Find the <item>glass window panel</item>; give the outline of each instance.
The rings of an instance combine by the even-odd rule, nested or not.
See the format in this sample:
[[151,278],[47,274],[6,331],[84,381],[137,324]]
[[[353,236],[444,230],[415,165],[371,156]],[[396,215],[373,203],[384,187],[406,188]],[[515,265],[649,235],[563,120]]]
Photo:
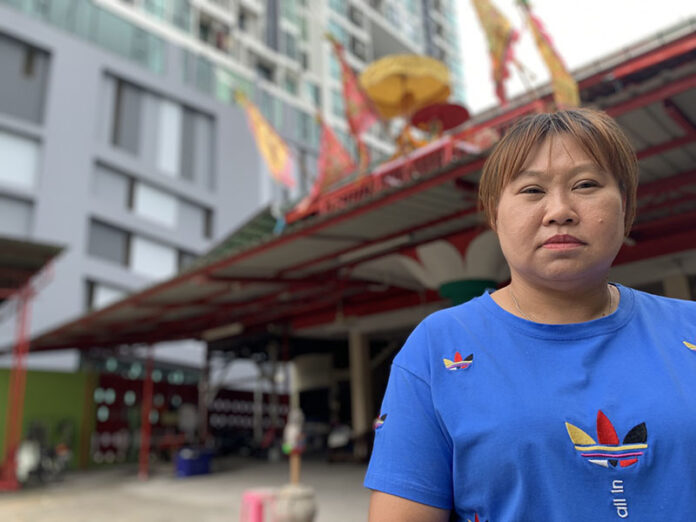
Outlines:
[[133,209],[136,214],[140,216],[158,223],[171,227],[176,226],[177,220],[177,198],[168,193],[164,192],[142,183],[137,183],[134,192]]
[[0,173],[0,183],[4,183],[15,186],[25,188],[32,188],[35,186],[39,152],[39,145],[37,141],[20,136],[8,133],[0,130],[0,158],[2,158]]
[[88,242],[88,252],[90,255],[122,265],[126,264],[128,253],[128,244],[129,234],[121,229],[96,221],[91,221],[90,224]]
[[181,106],[168,100],[161,100],[159,109],[157,165],[162,172],[171,176],[178,176],[180,172],[180,150],[182,134],[182,110]]
[[26,237],[31,235],[32,219],[33,219],[32,204],[26,201],[8,197],[0,196],[0,234],[13,236]]
[[141,237],[135,236],[132,241],[132,246],[130,267],[135,272],[141,275],[155,279],[162,279],[170,277],[176,274],[178,266],[178,256],[176,250],[165,245],[145,239]]
[[2,81],[0,81],[0,112],[37,123],[42,123],[49,59],[47,54],[13,39],[0,35],[0,63],[2,63]]
[[127,176],[102,165],[96,165],[93,186],[93,194],[101,201],[115,208],[125,209],[130,207],[129,203],[131,179]]
[[90,293],[91,301],[89,305],[91,309],[97,309],[105,307],[127,296],[127,292],[123,290],[99,283],[93,283],[91,294]]
[[124,149],[134,154],[138,154],[140,138],[140,119],[142,99],[142,91],[138,88],[124,82],[119,81],[116,90],[116,100],[114,105],[114,109],[112,143],[116,146]]
[[182,271],[189,267],[199,257],[189,252],[181,251],[179,253],[179,271]]
[[100,10],[98,18],[98,29],[94,34],[97,44],[124,57],[129,57],[134,27],[123,19],[105,10]]
[[180,203],[180,209],[179,230],[184,233],[197,238],[206,237],[206,209],[200,206],[190,202],[183,200]]
[[194,150],[195,140],[195,122],[196,116],[195,112],[189,109],[185,108],[183,113],[182,134],[180,153],[181,177],[192,181],[195,177],[195,154]]

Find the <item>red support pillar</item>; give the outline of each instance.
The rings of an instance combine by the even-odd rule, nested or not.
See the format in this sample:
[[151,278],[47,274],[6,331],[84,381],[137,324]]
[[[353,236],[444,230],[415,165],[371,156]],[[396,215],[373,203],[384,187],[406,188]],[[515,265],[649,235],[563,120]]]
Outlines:
[[147,352],[147,357],[144,381],[143,382],[143,391],[141,407],[141,431],[140,442],[139,465],[139,472],[138,476],[140,480],[147,480],[149,477],[149,461],[151,430],[150,415],[152,407],[153,389],[152,373],[153,359],[152,347],[148,345]]
[[5,457],[0,475],[0,490],[15,490],[20,487],[16,475],[16,456],[21,440],[26,378],[26,368],[25,359],[29,349],[29,339],[28,334],[30,315],[31,288],[27,285],[18,291],[18,308],[16,341],[13,351],[13,361],[10,378],[5,444]]

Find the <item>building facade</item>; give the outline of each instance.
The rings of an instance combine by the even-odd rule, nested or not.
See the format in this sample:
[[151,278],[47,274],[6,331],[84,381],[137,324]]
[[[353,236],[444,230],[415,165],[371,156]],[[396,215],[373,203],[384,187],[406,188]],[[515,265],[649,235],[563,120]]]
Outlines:
[[[308,190],[315,173],[320,133],[314,116],[318,108],[349,146],[338,64],[324,35],[329,31],[345,45],[349,62],[357,70],[387,54],[412,52],[429,54],[450,64],[453,72],[455,97],[462,97],[453,0],[370,1],[308,0],[0,0],[0,158],[0,234],[51,242],[67,247],[35,301],[31,332],[38,333],[176,273],[271,200],[295,198]],[[242,110],[233,102],[236,89],[249,95],[296,152],[299,184],[295,191],[279,193],[257,152]],[[377,125],[366,139],[376,160],[392,151]],[[13,336],[13,322],[5,320],[0,326],[1,343],[7,347]]]

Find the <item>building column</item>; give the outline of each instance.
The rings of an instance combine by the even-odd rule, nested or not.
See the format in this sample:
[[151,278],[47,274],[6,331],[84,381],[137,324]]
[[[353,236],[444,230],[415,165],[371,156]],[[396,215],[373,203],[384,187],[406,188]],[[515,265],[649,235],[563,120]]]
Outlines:
[[692,299],[691,291],[688,278],[685,274],[674,274],[667,277],[663,281],[663,285],[665,296],[668,297],[688,300]]
[[352,425],[355,442],[354,447],[354,456],[361,459],[366,458],[368,451],[367,438],[371,428],[372,420],[374,416],[372,409],[372,391],[369,343],[365,334],[356,330],[351,330],[349,334],[349,347]]

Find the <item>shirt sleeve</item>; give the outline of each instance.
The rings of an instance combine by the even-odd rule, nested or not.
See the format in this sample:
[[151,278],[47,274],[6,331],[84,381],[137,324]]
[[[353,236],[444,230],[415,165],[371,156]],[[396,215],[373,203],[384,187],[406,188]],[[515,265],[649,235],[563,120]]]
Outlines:
[[442,426],[434,407],[429,382],[395,363],[392,367],[379,419],[376,424],[374,447],[364,483],[365,487],[443,509],[451,509],[453,504],[452,483],[452,445]]

